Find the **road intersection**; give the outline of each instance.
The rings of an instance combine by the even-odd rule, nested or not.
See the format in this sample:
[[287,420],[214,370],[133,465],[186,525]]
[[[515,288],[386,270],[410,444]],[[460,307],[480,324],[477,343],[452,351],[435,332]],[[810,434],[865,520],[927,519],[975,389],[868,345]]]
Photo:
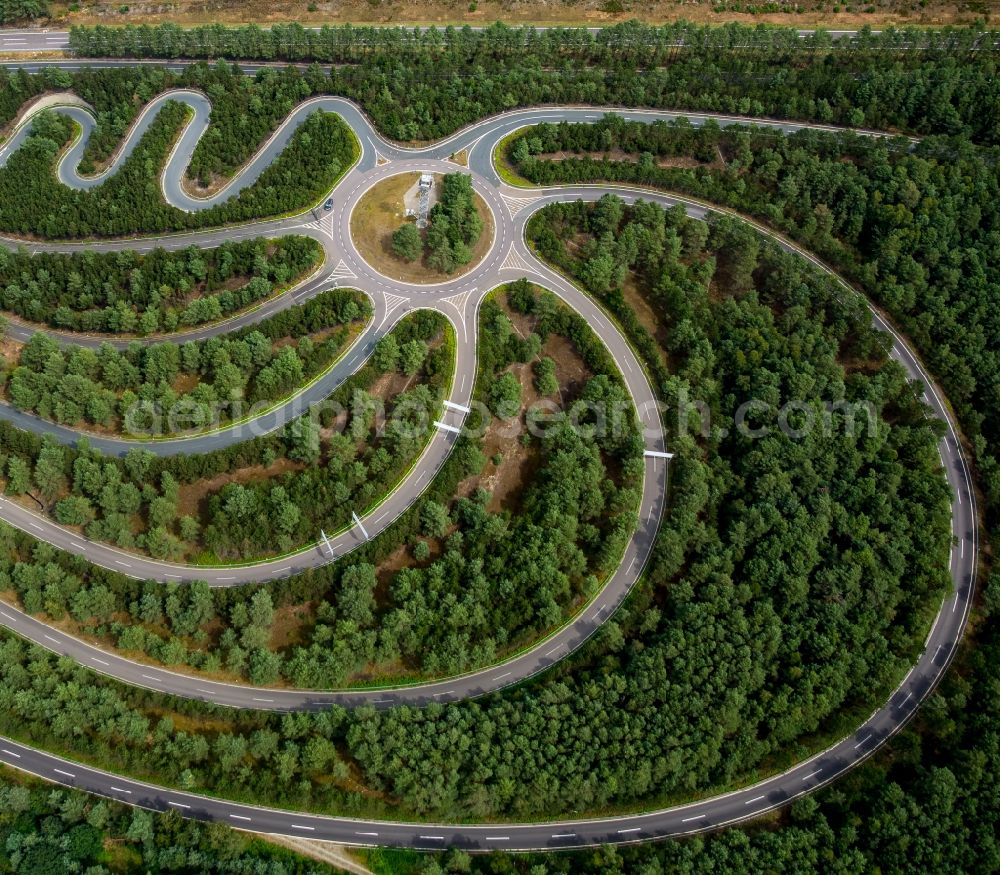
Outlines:
[[[284,577],[330,561],[384,529],[418,499],[459,438],[456,431],[473,396],[478,308],[490,289],[522,277],[554,292],[586,319],[615,360],[638,412],[647,454],[637,525],[620,564],[593,601],[550,637],[499,665],[450,679],[393,688],[322,691],[280,690],[217,683],[132,662],[61,632],[13,608],[0,610],[0,623],[40,645],[126,683],[233,707],[279,710],[318,709],[333,703],[385,707],[454,701],[485,694],[522,681],[559,662],[588,639],[625,600],[650,555],[667,501],[667,452],[656,396],[638,359],[610,316],[589,296],[537,259],[524,240],[528,218],[549,203],[572,199],[595,200],[608,192],[669,206],[680,204],[693,219],[709,219],[726,211],[685,198],[630,188],[593,185],[524,190],[502,182],[494,165],[494,147],[510,132],[542,121],[596,121],[609,109],[580,107],[513,111],[472,125],[441,142],[414,150],[381,138],[357,105],[339,98],[317,98],[298,107],[223,192],[203,201],[184,192],[181,178],[194,147],[207,126],[210,107],[204,95],[186,90],[159,97],[131,128],[106,175],[114,174],[167,99],[181,99],[194,113],[163,173],[164,198],[182,209],[201,210],[249,186],[276,157],[309,113],[320,109],[340,114],[360,138],[361,157],[333,189],[331,210],[314,210],[291,218],[163,238],[75,243],[30,244],[35,250],[72,251],[83,245],[103,250],[210,246],[235,238],[306,233],[323,243],[325,262],[319,273],[294,290],[228,322],[195,331],[199,338],[244,326],[339,283],[363,290],[373,301],[374,317],[350,351],[321,380],[259,419],[206,434],[143,445],[158,453],[200,453],[281,427],[327,395],[365,360],[376,344],[408,311],[435,308],[456,326],[456,371],[440,420],[452,428],[437,428],[415,468],[387,498],[356,525],[289,556],[241,566],[183,566],[142,557],[86,539],[10,501],[0,498],[0,519],[97,564],[139,578],[165,581],[206,580],[213,586],[229,586]],[[959,643],[972,603],[978,550],[978,520],[971,478],[949,408],[906,342],[873,310],[876,325],[890,336],[893,355],[921,387],[927,406],[947,427],[939,449],[953,496],[952,590],[939,611],[921,657],[893,695],[856,732],[806,762],[748,788],[687,805],[639,815],[544,824],[442,825],[371,822],[279,811],[148,786],[0,739],[0,761],[42,776],[132,804],[226,822],[237,827],[348,843],[509,850],[637,841],[710,829],[756,816],[834,779],[867,756],[904,724],[944,672]],[[471,173],[474,187],[492,212],[496,236],[481,262],[461,277],[433,285],[409,285],[382,274],[362,259],[351,240],[350,214],[364,193],[388,175],[410,171]],[[83,126],[85,137],[59,164],[60,179],[77,188],[95,184],[76,172],[92,122],[86,109],[68,100],[62,108]],[[0,418],[73,444],[80,434],[0,405]],[[644,121],[684,117],[698,125],[713,117],[721,125],[750,122],[732,117],[620,109],[616,114]],[[30,124],[30,111],[0,153],[0,167],[23,141]],[[753,222],[761,233],[831,274],[812,254]],[[126,441],[90,441],[107,452],[122,453],[131,445]],[[753,119],[783,132],[813,126]],[[22,338],[35,329],[19,323],[13,330]],[[467,167],[452,159],[464,151]],[[840,279],[846,295],[856,293]]]

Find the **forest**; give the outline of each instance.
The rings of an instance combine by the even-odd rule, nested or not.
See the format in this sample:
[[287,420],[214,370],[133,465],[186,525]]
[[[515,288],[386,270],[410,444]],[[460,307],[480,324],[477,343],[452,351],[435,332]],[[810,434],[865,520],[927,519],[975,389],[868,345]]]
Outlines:
[[[629,208],[610,197],[597,205],[571,204],[545,208],[546,250],[564,269],[590,276],[584,265],[606,256],[621,264],[657,318],[655,327],[674,366],[672,390],[706,400],[718,424],[730,422],[740,399],[751,393],[810,401],[865,400],[878,412],[866,428],[854,430],[836,413],[830,426],[793,437],[778,429],[755,441],[739,432],[677,435],[671,477],[671,523],[659,532],[653,564],[629,603],[584,650],[533,684],[480,701],[425,708],[284,715],[225,711],[189,701],[177,702],[93,676],[6,636],[0,730],[173,784],[268,802],[330,810],[411,812],[436,817],[528,816],[648,804],[739,781],[760,764],[802,754],[848,728],[897,682],[920,646],[947,581],[948,499],[935,447],[937,434],[898,366],[886,361],[863,308],[804,262],[767,244],[740,223],[722,220],[710,227],[646,203]],[[352,564],[339,588],[352,611],[364,609],[372,572]],[[65,721],[48,716],[53,695],[76,677],[91,680],[87,693],[65,707]],[[169,608],[191,624],[205,616],[205,589],[192,587]],[[60,562],[50,547],[31,546],[38,594],[45,599],[44,569]],[[511,311],[543,315],[553,302],[512,290]],[[586,469],[575,464],[546,495],[570,499]],[[168,713],[212,715],[212,731],[181,729]],[[267,604],[247,604],[247,623],[266,615]],[[377,796],[360,794],[352,774],[354,769]],[[476,521],[474,497],[457,517]],[[568,252],[564,241],[590,240]]]
[[[862,32],[856,40],[832,43],[822,34],[802,40],[784,29],[672,25],[659,29],[631,22],[593,34],[583,30],[491,27],[484,31],[326,28],[308,36],[332,47],[315,58],[339,66],[265,69],[248,78],[226,62],[194,64],[178,73],[155,67],[71,71],[53,68],[34,75],[0,69],[0,123],[13,119],[20,107],[44,90],[72,89],[94,107],[98,121],[82,167],[93,170],[107,158],[145,103],[171,86],[204,90],[213,102],[211,129],[196,147],[190,169],[194,186],[215,183],[244,162],[297,102],[314,95],[337,94],[357,100],[384,134],[403,141],[435,139],[494,112],[541,103],[611,104],[772,116],[931,134],[962,135],[980,143],[1000,143],[1000,90],[995,37],[970,30]],[[217,208],[186,216],[165,206],[144,163],[132,161],[99,191],[114,200],[114,218],[94,213],[91,196],[62,189],[47,173],[55,143],[65,142],[65,124],[44,124],[31,156],[15,156],[10,160],[33,185],[18,192],[9,174],[0,173],[1,220],[11,232],[67,237],[200,227],[276,214],[313,205],[354,160],[356,144],[339,122],[316,115],[298,134],[321,141],[323,149],[310,149],[298,135],[258,184]],[[224,57],[227,38],[237,40],[241,58],[269,57],[268,50],[252,48],[276,37],[289,51],[299,43],[296,29],[180,31],[167,24],[161,29],[76,29],[72,35],[80,55],[146,56],[140,45],[162,44],[163,54]],[[143,161],[158,166],[180,122],[180,108],[167,108],[140,148]],[[52,202],[66,215],[53,215]]]
[[318,241],[304,236],[287,236],[270,240],[259,238],[242,241],[228,241],[215,248],[174,250],[99,252],[90,248],[78,253],[30,252],[26,249],[10,250],[0,248],[0,301],[4,309],[23,319],[62,330],[109,334],[148,334],[171,332],[220,319],[261,301],[297,282],[319,265],[324,255]]
[[439,138],[486,115],[519,106],[578,103],[697,110],[802,119],[922,133],[961,133],[979,142],[1000,143],[1000,78],[997,74],[998,33],[969,28],[861,30],[855,39],[834,41],[823,31],[802,40],[792,28],[730,24],[716,28],[682,22],[656,27],[632,21],[592,32],[581,28],[512,28],[498,23],[478,31],[467,28],[326,27],[312,32],[297,25],[232,28],[216,25],[184,30],[175,26],[71,29],[71,47],[80,56],[311,61],[336,65],[328,74],[316,70],[309,73],[333,91],[361,102],[382,133],[402,141]]
[[388,852],[392,867],[379,868],[380,851],[372,852],[373,869],[400,875],[443,875],[448,872],[487,875],[710,875],[721,872],[738,873],[782,872],[791,875],[812,875],[816,872],[974,872],[1000,869],[1000,852],[992,826],[1000,817],[1000,745],[996,729],[1000,718],[1000,699],[996,694],[995,666],[1000,658],[1000,583],[994,574],[985,586],[974,645],[967,646],[959,665],[947,674],[939,688],[884,752],[863,763],[831,786],[796,801],[785,811],[746,826],[673,841],[569,853],[468,855],[459,850],[436,856]]
[[40,331],[9,355],[0,379],[6,398],[16,407],[63,424],[123,434],[162,436],[180,431],[191,432],[239,420],[290,395],[329,367],[339,356],[372,313],[368,297],[350,290],[330,290],[299,306],[307,313],[329,313],[335,320],[310,333],[294,337],[275,333],[275,325],[285,325],[291,320],[283,314],[227,336],[179,343],[167,341],[146,345],[134,343],[121,352],[105,341],[98,349],[60,344]]

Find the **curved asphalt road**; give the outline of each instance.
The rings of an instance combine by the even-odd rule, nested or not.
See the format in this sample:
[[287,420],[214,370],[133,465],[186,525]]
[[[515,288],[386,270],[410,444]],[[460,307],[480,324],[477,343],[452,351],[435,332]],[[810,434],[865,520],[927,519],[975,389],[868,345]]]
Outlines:
[[[476,311],[487,289],[524,275],[557,293],[582,313],[613,354],[637,407],[649,451],[664,452],[663,438],[652,390],[631,350],[611,321],[589,297],[535,259],[523,241],[526,217],[548,202],[570,198],[595,199],[612,189],[630,201],[640,197],[667,205],[682,202],[690,215],[701,218],[719,210],[681,198],[602,185],[526,191],[499,184],[491,162],[493,147],[509,131],[541,120],[592,120],[602,111],[586,109],[525,110],[483,122],[422,150],[403,149],[374,134],[355,106],[338,100],[336,108],[363,138],[362,161],[337,185],[333,210],[250,227],[281,233],[305,227],[325,237],[343,276],[349,275],[376,297],[382,294],[387,319],[420,305],[443,310],[455,322],[459,353],[455,381],[442,422],[457,428],[471,394],[474,369]],[[477,849],[553,848],[643,840],[711,829],[761,814],[836,777],[867,756],[906,721],[944,672],[957,647],[971,606],[976,568],[978,520],[971,478],[948,407],[909,348],[876,313],[876,323],[894,337],[892,353],[924,388],[925,402],[948,426],[939,450],[954,497],[952,511],[955,546],[950,557],[953,589],[934,622],[921,657],[886,705],[874,712],[858,731],[810,760],[754,786],[685,806],[640,815],[539,824],[467,825],[422,825],[319,817],[227,802],[140,784],[9,742],[0,747],[0,761],[48,778],[130,803],[162,810],[175,807],[187,816],[220,820],[241,828],[357,844],[388,844],[424,848],[452,845]],[[393,689],[323,693],[259,689],[210,683],[132,663],[64,635],[9,607],[0,612],[0,620],[29,639],[129,683],[240,707],[280,709],[320,708],[335,700],[349,706],[366,702],[380,707],[460,699],[496,690],[543,670],[586,640],[622,602],[646,560],[665,504],[666,459],[648,456],[638,527],[619,568],[589,607],[543,644],[488,670],[437,683]],[[365,189],[383,176],[415,168],[458,169],[442,162],[461,149],[467,150],[475,185],[493,212],[497,232],[492,250],[470,274],[433,288],[408,285],[374,272],[358,255],[348,233],[351,209]],[[220,586],[286,574],[331,558],[315,548],[285,559],[243,568],[189,569],[135,557],[92,542],[80,543],[73,534],[6,501],[1,501],[0,518],[107,567],[157,579],[206,578]],[[444,460],[457,435],[440,428],[413,473],[371,516],[369,532],[398,514],[418,495],[421,481]],[[192,239],[226,239],[242,229],[171,238],[170,245],[189,245]],[[356,527],[334,540],[333,556],[340,555],[362,536]],[[779,244],[824,266],[794,245],[761,228]],[[672,113],[623,112],[640,119],[672,117]],[[266,144],[254,161],[274,155]],[[772,123],[785,131],[801,126]],[[269,143],[280,152],[279,134]]]

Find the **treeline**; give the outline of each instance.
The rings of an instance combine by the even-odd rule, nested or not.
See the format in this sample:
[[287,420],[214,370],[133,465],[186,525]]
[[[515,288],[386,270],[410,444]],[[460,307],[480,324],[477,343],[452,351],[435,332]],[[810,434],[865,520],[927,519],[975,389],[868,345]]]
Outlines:
[[71,139],[72,126],[68,119],[51,112],[40,113],[33,121],[32,135],[0,171],[0,227],[9,232],[59,238],[74,238],[179,231],[254,220],[306,208],[318,201],[354,161],[357,141],[350,129],[336,115],[316,111],[301,124],[283,151],[252,185],[224,202],[201,211],[187,212],[169,205],[163,200],[158,173],[186,117],[186,107],[174,101],[163,106],[133,152],[112,177],[94,189],[79,192],[59,183],[52,166],[60,149]]
[[833,40],[824,32],[802,39],[793,28],[729,25],[720,28],[679,23],[657,27],[632,22],[600,30],[512,28],[497,24],[478,32],[469,28],[419,29],[343,26],[310,31],[297,26],[228,28],[215,25],[186,31],[170,24],[154,28],[74,28],[70,44],[79,56],[145,57],[309,61],[335,64],[327,88],[360,101],[383,133],[401,140],[424,140],[443,136],[492,112],[542,103],[582,103],[712,111],[793,118],[930,133],[962,133],[991,144],[1000,141],[1000,87],[997,69],[998,34],[959,29],[861,31],[856,38]]
[[[720,429],[674,437],[669,524],[661,528],[649,573],[628,604],[587,648],[535,683],[489,699],[420,709],[281,715],[226,711],[125,688],[14,641],[4,644],[5,709],[0,709],[0,729],[159,781],[267,802],[340,811],[475,817],[525,816],[643,804],[737,781],[800,743],[812,747],[849,728],[901,678],[920,646],[947,579],[949,536],[948,498],[935,448],[936,435],[900,368],[884,361],[864,310],[799,259],[768,246],[742,225],[722,222],[711,228],[647,204],[628,208],[611,198],[598,206],[567,205],[544,212],[556,242],[592,238],[565,262],[572,272],[605,255],[627,267],[651,306],[677,371],[667,397],[703,398]],[[778,428],[773,411],[752,423],[774,428],[755,440],[732,427],[739,401],[756,393],[768,400],[799,398],[815,406],[831,400],[868,401],[875,407],[874,421],[855,431],[835,412],[831,427],[792,437]],[[64,705],[65,721],[50,719],[54,674],[61,679],[87,678],[82,694]],[[357,611],[353,593],[365,594],[370,572],[355,568],[337,592]],[[211,730],[178,729],[170,709],[211,718]],[[572,470],[550,489],[562,502],[583,476]],[[32,558],[40,566],[53,548],[35,543]],[[247,621],[266,614],[266,604],[246,605]],[[515,297],[530,309],[551,306]],[[424,521],[412,518],[417,538]]]
[[915,27],[885,29],[876,33],[866,26],[855,35],[835,39],[822,29],[803,35],[791,27],[730,24],[723,26],[696,25],[682,21],[656,26],[634,21],[598,29],[513,27],[498,22],[477,31],[470,27],[416,28],[352,25],[307,28],[298,23],[236,26],[217,24],[186,28],[171,24],[112,27],[73,27],[70,32],[70,49],[82,57],[182,58],[308,61],[352,63],[383,52],[397,51],[403,54],[445,54],[455,50],[486,58],[515,58],[523,54],[547,53],[551,58],[579,58],[606,62],[621,53],[650,64],[663,64],[684,54],[710,50],[742,51],[748,54],[842,54],[852,57],[865,52],[971,54],[993,50],[1000,33],[967,28],[922,29]]
[[[1000,150],[976,148],[960,139],[931,138],[915,147],[852,135],[805,131],[788,136],[754,128],[721,130],[711,123],[698,130],[685,123],[642,125],[611,117],[595,125],[541,125],[523,133],[510,144],[509,155],[520,172],[536,183],[599,181],[633,182],[683,192],[749,213],[801,242],[855,282],[903,327],[946,392],[974,446],[993,521],[1000,500],[1000,412],[993,388],[1000,377],[1000,350],[992,340],[1000,331],[998,292],[1000,288]],[[669,159],[681,156],[714,162],[721,153],[725,162],[693,167],[669,166]],[[615,148],[627,151],[635,160],[611,160],[604,154]],[[558,151],[581,152],[556,161],[534,157]]]
[[122,352],[105,342],[99,349],[61,345],[46,334],[37,331],[19,351],[11,369],[0,373],[7,396],[16,407],[67,425],[87,424],[125,433],[160,435],[221,425],[250,415],[251,409],[286,397],[329,366],[346,346],[355,322],[372,314],[368,297],[350,290],[331,290],[292,310],[327,313],[331,319],[316,332],[293,337],[278,335],[272,322],[285,325],[297,319],[283,314],[237,334],[178,344],[168,341],[147,345],[135,343]]
[[73,254],[0,249],[0,301],[5,309],[27,320],[64,330],[114,334],[170,332],[222,318],[270,296],[274,290],[291,284],[314,268],[324,256],[318,242],[305,236],[287,236],[271,240],[257,238],[245,241],[228,241],[213,249],[166,250],[103,252],[89,249]]
[[68,875],[73,872],[85,872],[89,875],[109,875],[113,872],[143,875],[150,871],[178,871],[222,875],[329,875],[336,870],[222,825],[185,819],[174,813],[163,814],[95,798],[81,791],[52,785],[5,768],[0,774],[0,860],[8,872],[24,875]]
[[[188,555],[206,555],[214,561],[272,555],[313,540],[321,527],[333,532],[350,519],[351,510],[366,507],[393,485],[425,443],[428,434],[418,426],[438,404],[453,356],[442,316],[421,311],[396,327],[397,336],[421,342],[421,355],[409,361],[411,378],[419,373],[423,379],[386,405],[391,413],[398,410],[389,427],[377,432],[372,399],[365,390],[382,373],[372,363],[341,385],[331,398],[349,412],[348,432],[322,433],[334,423],[336,410],[310,411],[275,435],[249,440],[206,455],[157,458],[147,451],[132,449],[121,459],[105,457],[82,439],[75,448],[62,447],[49,437],[39,438],[0,422],[0,465],[8,495],[27,495],[64,525],[82,526],[89,537],[164,558],[179,559]],[[197,482],[260,465],[264,469],[242,481],[205,491]],[[200,498],[193,506],[186,497],[189,485]],[[426,344],[436,338],[435,350]]]

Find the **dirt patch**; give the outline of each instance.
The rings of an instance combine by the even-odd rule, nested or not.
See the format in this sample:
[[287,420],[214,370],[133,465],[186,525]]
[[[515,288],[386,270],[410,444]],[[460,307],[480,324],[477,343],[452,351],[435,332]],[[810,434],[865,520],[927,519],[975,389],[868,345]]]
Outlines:
[[[624,163],[637,163],[636,154],[624,151],[618,148],[606,151],[584,151],[578,152],[561,150],[557,152],[543,153],[533,157],[545,161],[562,161],[573,158],[583,158]],[[717,159],[712,162],[703,162],[691,156],[660,156],[656,158],[654,163],[659,167],[664,168],[670,167],[688,169],[703,167],[718,169],[724,169],[725,165],[720,154]]]
[[367,390],[369,395],[385,399],[396,396],[407,390],[414,378],[398,372],[389,372],[377,378],[371,387]]
[[627,304],[635,313],[640,323],[657,341],[656,347],[662,363],[667,363],[667,357],[664,351],[666,347],[666,327],[646,295],[642,290],[633,272],[629,271],[626,276],[622,289],[623,296]]
[[[487,507],[491,512],[516,511],[522,491],[540,464],[536,444],[525,446],[520,439],[527,429],[526,414],[534,407],[563,408],[576,398],[593,375],[569,340],[559,335],[549,334],[538,357],[530,362],[513,364],[507,370],[518,378],[522,389],[522,411],[518,418],[512,421],[492,420],[483,438],[483,449],[488,461],[481,474],[468,478],[460,484],[455,494],[465,498],[481,486],[492,493]],[[535,388],[533,364],[545,356],[553,359],[559,390],[555,396],[542,398]],[[496,300],[508,315],[517,333],[522,337],[536,330],[535,318],[511,311],[501,295]]]
[[373,875],[372,871],[363,865],[342,846],[325,841],[307,840],[266,833],[255,834],[262,840],[293,851],[298,854],[332,866],[338,871],[342,870],[357,875]]
[[584,231],[575,233],[563,242],[567,253],[575,259],[582,259],[582,252],[585,245],[593,239],[592,235]]
[[200,198],[209,198],[215,195],[227,184],[231,181],[232,177],[216,173],[213,173],[207,185],[202,185],[200,180],[184,175],[181,181],[182,190],[187,194],[193,197]]
[[10,370],[17,366],[23,344],[9,337],[4,337],[0,339],[0,366],[6,370]]
[[168,717],[173,723],[175,730],[192,734],[211,733],[224,733],[232,730],[232,724],[227,718],[201,717],[191,714],[183,714],[177,711],[153,707],[146,711],[153,725],[157,722],[154,718]]
[[[312,341],[314,345],[318,346],[341,331],[346,327],[347,331],[345,346],[364,329],[366,323],[359,320],[346,325],[339,324],[305,335]],[[272,342],[272,350],[276,351],[287,346],[294,346],[301,342],[302,337],[285,336]]]
[[306,638],[305,632],[315,624],[315,604],[310,602],[299,604],[287,605],[274,609],[274,620],[271,627],[269,643],[270,649],[279,652],[287,648],[304,643]]
[[[430,283],[450,280],[467,273],[479,263],[492,246],[495,230],[491,212],[480,196],[475,194],[476,208],[483,222],[483,231],[473,250],[470,262],[448,275],[429,267],[423,258],[413,262],[408,262],[396,256],[392,249],[392,235],[407,219],[404,207],[404,196],[413,186],[421,174],[414,172],[394,175],[378,183],[364,195],[354,209],[351,218],[351,235],[358,252],[368,263],[382,274],[405,282]],[[441,177],[435,174],[436,183]]]
[[452,155],[451,159],[453,162],[462,166],[468,167],[468,154],[467,150],[461,150]]
[[[398,571],[427,563],[419,563],[413,558],[412,547],[408,544],[401,544],[379,563],[376,570],[378,582],[375,593],[377,601],[381,604],[389,603],[390,599],[388,590],[392,580]],[[428,543],[431,550],[428,562],[433,561],[440,551],[436,539],[430,539]]]
[[200,376],[196,373],[179,373],[170,386],[177,394],[189,394],[200,382]]

